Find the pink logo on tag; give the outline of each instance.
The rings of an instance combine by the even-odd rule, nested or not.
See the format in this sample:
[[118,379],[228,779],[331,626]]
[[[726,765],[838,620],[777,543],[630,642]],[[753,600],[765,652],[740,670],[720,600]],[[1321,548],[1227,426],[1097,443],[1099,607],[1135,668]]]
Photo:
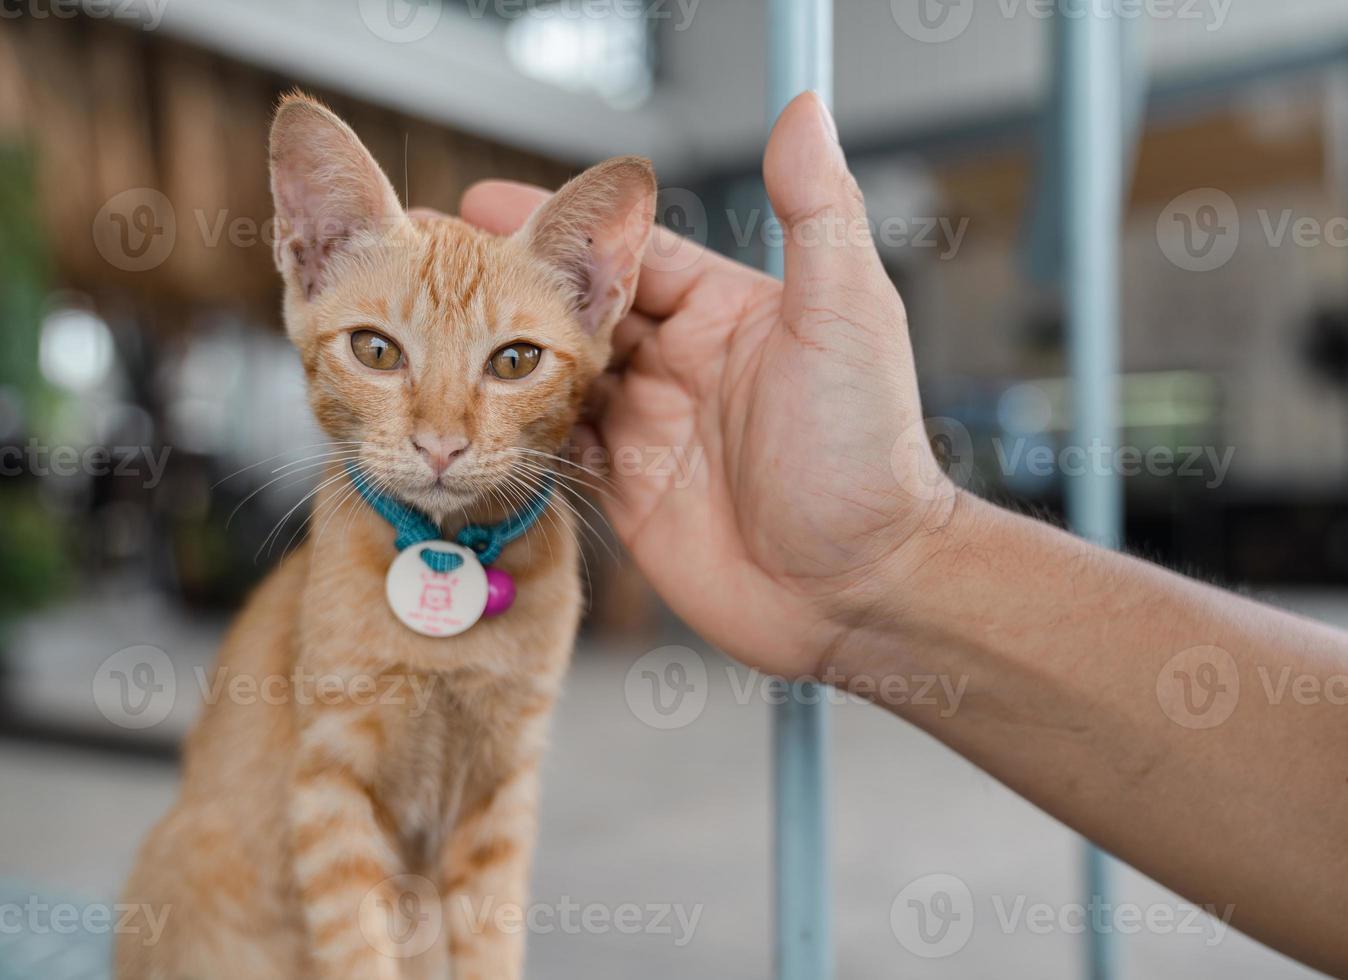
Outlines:
[[463,621],[450,615],[454,602],[454,590],[460,583],[459,576],[450,577],[448,573],[422,572],[422,587],[417,610],[408,614],[409,619],[420,624],[425,631],[433,635],[443,635],[463,625]]
[[460,583],[457,577],[443,582],[444,576],[436,573],[422,574],[423,588],[420,599],[420,606],[421,610],[437,611],[446,611],[452,607],[453,588]]

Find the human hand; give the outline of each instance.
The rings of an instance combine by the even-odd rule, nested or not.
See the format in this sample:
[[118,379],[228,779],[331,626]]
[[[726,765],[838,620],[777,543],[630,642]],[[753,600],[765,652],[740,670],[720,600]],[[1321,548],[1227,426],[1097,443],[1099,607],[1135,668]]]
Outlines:
[[[823,677],[823,665],[839,640],[864,623],[875,599],[942,546],[956,499],[925,438],[904,308],[871,243],[864,204],[843,156],[832,120],[819,97],[807,92],[787,106],[773,129],[764,160],[765,184],[785,237],[785,281],[777,281],[659,228],[639,283],[634,309],[615,332],[615,367],[596,384],[593,424],[577,434],[583,446],[599,444],[612,458],[624,449],[673,451],[693,465],[690,482],[664,467],[614,467],[609,475],[616,489],[605,506],[615,530],[660,595],[702,636],[748,664],[789,677]],[[488,181],[469,189],[460,207],[464,219],[495,233],[513,232],[548,195],[535,187]]]

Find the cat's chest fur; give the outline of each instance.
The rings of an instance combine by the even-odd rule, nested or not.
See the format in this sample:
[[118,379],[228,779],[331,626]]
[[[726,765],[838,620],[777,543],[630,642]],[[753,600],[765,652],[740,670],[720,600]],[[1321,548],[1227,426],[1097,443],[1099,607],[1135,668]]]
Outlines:
[[382,722],[386,732],[385,748],[378,763],[374,792],[393,824],[408,861],[414,865],[430,861],[463,815],[477,810],[494,790],[534,756],[542,744],[551,697],[546,699],[526,680],[499,681],[462,672],[413,677],[425,699],[422,710],[388,712]]
[[353,767],[370,775],[370,791],[381,819],[388,824],[413,867],[435,854],[458,821],[484,804],[497,787],[538,758],[544,746],[548,719],[570,657],[581,608],[576,546],[564,519],[542,522],[526,537],[511,545],[496,564],[514,577],[519,591],[514,605],[502,616],[485,619],[453,638],[429,638],[413,632],[394,617],[384,596],[384,581],[392,557],[390,527],[358,508],[342,538],[315,539],[303,591],[296,655],[304,670],[317,676],[337,675],[349,690],[364,676],[374,677],[372,703],[364,709],[338,710],[320,723],[329,725],[335,753],[350,745]]

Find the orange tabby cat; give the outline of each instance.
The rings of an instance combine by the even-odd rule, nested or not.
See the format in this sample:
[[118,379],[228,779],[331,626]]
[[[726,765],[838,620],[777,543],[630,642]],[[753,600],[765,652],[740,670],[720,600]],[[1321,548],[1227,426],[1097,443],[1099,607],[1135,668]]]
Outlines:
[[523,504],[575,419],[588,385],[606,365],[612,329],[630,306],[655,207],[654,173],[639,157],[609,160],[568,183],[513,237],[492,237],[452,218],[404,212],[384,174],[347,125],[307,97],[290,96],[280,106],[271,135],[272,186],[278,214],[277,262],[284,279],[286,329],[302,355],[313,411],[336,447],[316,502],[311,536],[260,588],[229,633],[207,688],[205,714],[186,744],[182,798],[147,838],[124,898],[168,913],[163,935],[153,946],[124,933],[116,967],[123,980],[234,980],[447,977],[508,980],[522,974],[523,935],[510,925],[525,905],[545,729],[573,644],[581,602],[574,535],[557,502],[494,563],[517,582],[518,598],[509,610],[448,639],[422,636],[396,620],[385,597],[385,575],[396,556],[393,528],[356,494],[344,464],[354,459],[380,490],[438,521],[447,539],[467,522],[499,522]]

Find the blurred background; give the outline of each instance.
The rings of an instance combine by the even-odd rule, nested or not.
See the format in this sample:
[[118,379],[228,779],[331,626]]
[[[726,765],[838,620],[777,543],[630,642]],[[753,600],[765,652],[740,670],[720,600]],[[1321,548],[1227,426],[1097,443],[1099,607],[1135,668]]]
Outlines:
[[[111,907],[139,840],[174,795],[178,741],[197,712],[199,674],[246,593],[306,532],[301,500],[317,472],[295,463],[319,437],[304,402],[299,365],[281,333],[269,222],[265,133],[277,96],[296,85],[320,96],[352,124],[411,203],[453,211],[465,186],[487,176],[553,185],[608,154],[647,153],[662,177],[662,221],[746,262],[758,262],[770,234],[757,167],[765,136],[765,2],[752,0],[0,0],[0,566],[0,978],[105,977],[109,931],[86,912]],[[1127,23],[1129,183],[1123,246],[1122,376],[1127,547],[1170,565],[1348,626],[1348,9],[1341,0],[1141,0],[1113,5]],[[1055,518],[1074,459],[1061,453],[1068,423],[1053,141],[1053,4],[1026,0],[836,0],[836,108],[842,140],[866,194],[877,242],[909,309],[926,410],[955,476],[978,493]],[[531,938],[531,976],[764,977],[770,971],[768,686],[700,643],[663,609],[599,527],[587,546],[591,609],[556,726],[534,890],[542,906],[672,908],[665,924],[539,928]],[[1037,977],[1080,974],[1079,840],[936,743],[875,710],[844,703],[833,714],[838,976]],[[1172,927],[1118,928],[1126,977],[1294,977],[1312,974],[1205,917],[1186,923],[1187,903],[1127,871],[1116,902],[1174,914]],[[975,930],[960,950],[933,959],[890,919],[901,888],[928,874],[954,874],[973,894]],[[640,662],[692,666],[697,708],[672,722],[641,695]],[[77,927],[60,926],[60,908],[77,909]]]

